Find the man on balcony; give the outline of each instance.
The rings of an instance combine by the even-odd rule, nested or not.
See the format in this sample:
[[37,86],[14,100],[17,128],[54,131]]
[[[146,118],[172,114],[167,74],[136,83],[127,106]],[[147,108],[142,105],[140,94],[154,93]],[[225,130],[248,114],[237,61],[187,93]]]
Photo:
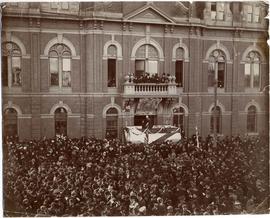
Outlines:
[[151,121],[148,115],[147,114],[145,118],[142,122],[142,128],[143,130],[147,129],[152,128]]

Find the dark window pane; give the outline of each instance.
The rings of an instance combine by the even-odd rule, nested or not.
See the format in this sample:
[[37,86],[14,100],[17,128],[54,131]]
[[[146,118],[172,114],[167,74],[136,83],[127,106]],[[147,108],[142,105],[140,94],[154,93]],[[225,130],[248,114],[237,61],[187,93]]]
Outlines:
[[175,70],[176,82],[178,87],[183,87],[183,62],[182,60],[178,60],[177,62],[176,60],[175,66]]
[[173,118],[173,125],[181,128],[182,131],[184,127],[184,115],[174,115]]
[[247,131],[250,132],[256,132],[256,110],[255,106],[251,106],[248,108],[247,121]]
[[116,114],[117,115],[118,113],[117,109],[113,107],[109,108],[106,113],[107,114]]
[[[134,118],[134,125],[137,126],[143,126],[145,124],[146,120],[146,115],[135,115]],[[149,119],[150,119],[150,123],[149,126],[157,125],[157,115],[148,115]]]
[[6,110],[5,109],[4,116],[4,136],[16,136],[17,134],[17,113],[15,109],[11,108],[10,108]]
[[118,116],[108,116],[106,119],[106,138],[113,139],[113,138],[117,138],[118,130]]
[[8,86],[8,57],[6,56],[2,56],[2,85],[4,86]]
[[58,108],[55,112],[55,134],[58,135],[67,135],[67,112],[65,108]]
[[211,3],[211,11],[216,11],[216,3],[212,2]]
[[218,87],[220,88],[224,88],[224,78],[225,80],[224,76],[225,68],[225,63],[218,63]]
[[58,66],[59,68],[58,62],[58,58],[50,58],[50,69],[51,81],[51,85],[53,86],[57,86],[59,85],[59,81]]
[[116,59],[108,59],[108,87],[116,87]]
[[213,133],[214,131],[214,126],[216,127],[216,131],[219,135],[221,132],[221,128],[222,122],[221,124],[222,118],[221,110],[219,106],[217,106],[216,109],[216,114],[214,108],[212,110],[210,121],[210,132]]
[[137,78],[137,79],[141,76],[142,76],[145,71],[145,61],[143,60],[136,60],[135,63],[135,75]]

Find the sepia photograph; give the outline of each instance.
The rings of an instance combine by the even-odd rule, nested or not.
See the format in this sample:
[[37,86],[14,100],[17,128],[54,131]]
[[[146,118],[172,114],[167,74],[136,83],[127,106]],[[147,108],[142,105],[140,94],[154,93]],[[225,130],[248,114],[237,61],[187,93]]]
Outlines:
[[2,157],[2,207],[4,217],[56,217],[83,216],[87,217],[114,216],[161,216],[263,214],[270,214],[269,155],[269,89],[269,2],[265,1],[89,1],[28,1],[1,1],[1,57]]

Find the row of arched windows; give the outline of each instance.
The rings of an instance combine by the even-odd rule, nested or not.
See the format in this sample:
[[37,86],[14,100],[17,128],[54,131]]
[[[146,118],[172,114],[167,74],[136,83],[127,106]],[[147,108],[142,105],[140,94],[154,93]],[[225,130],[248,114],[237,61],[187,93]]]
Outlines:
[[[48,54],[49,62],[49,68],[50,86],[63,88],[67,87],[71,87],[72,61],[72,53],[70,48],[66,45],[62,43],[56,43],[50,47]],[[22,86],[22,60],[22,54],[21,50],[17,44],[13,42],[6,42],[2,44],[2,82],[3,86],[14,87]],[[135,55],[135,76],[139,77],[145,74],[152,76],[156,74],[165,73],[159,69],[160,53],[158,49],[154,45],[146,43],[137,48]],[[211,87],[217,82],[219,88],[224,88],[226,80],[227,57],[225,52],[221,49],[215,49],[208,55],[208,86]],[[245,88],[260,88],[260,77],[262,58],[259,52],[251,50],[246,54],[244,67],[245,83]],[[107,65],[107,69],[108,73],[107,78],[107,87],[117,87],[117,67],[118,49],[116,45],[113,44],[108,46],[106,53]],[[175,70],[174,68],[177,86],[182,88],[184,85],[184,64],[187,50],[179,46],[175,51],[174,58]],[[171,72],[164,72],[167,74]]]
[[[16,136],[18,133],[18,116],[17,111],[13,108],[7,108],[4,112],[4,136]],[[117,109],[113,107],[109,107],[106,112],[106,138],[118,138],[118,117],[119,117]],[[64,107],[60,107],[55,110],[54,114],[55,130],[55,135],[67,135],[67,120],[68,116],[67,111]],[[213,107],[211,111],[210,126],[210,132],[213,133],[215,127],[218,134],[222,134],[222,113],[221,108],[217,105],[216,109],[216,113]],[[253,133],[257,132],[257,111],[256,106],[252,105],[248,107],[246,128],[248,133]],[[178,127],[182,130],[184,130],[185,122],[185,109],[182,107],[177,107],[173,109],[173,125]]]

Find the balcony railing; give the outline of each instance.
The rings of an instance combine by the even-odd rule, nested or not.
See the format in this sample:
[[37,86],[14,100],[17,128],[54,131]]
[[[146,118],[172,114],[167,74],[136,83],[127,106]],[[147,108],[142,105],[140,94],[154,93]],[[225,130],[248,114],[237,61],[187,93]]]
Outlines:
[[150,96],[148,95],[155,96],[168,96],[177,95],[177,90],[175,81],[175,77],[171,77],[168,82],[164,83],[136,83],[129,77],[130,78],[126,78],[126,80],[124,84],[124,95],[133,96]]

